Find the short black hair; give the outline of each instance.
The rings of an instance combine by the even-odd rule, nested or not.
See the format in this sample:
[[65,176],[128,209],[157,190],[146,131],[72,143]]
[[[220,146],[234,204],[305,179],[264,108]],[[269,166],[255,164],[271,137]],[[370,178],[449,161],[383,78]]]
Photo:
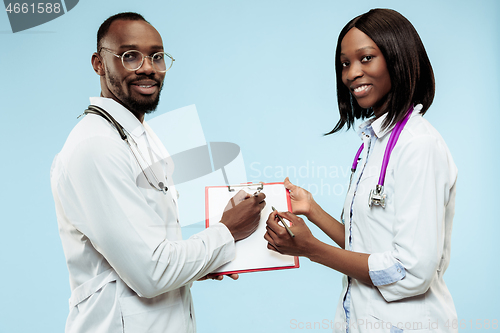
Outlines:
[[420,113],[424,114],[433,102],[435,91],[435,84],[433,70],[422,41],[412,24],[402,15],[396,11],[388,9],[373,9],[368,12],[357,17],[348,22],[339,35],[336,48],[335,60],[337,95],[340,119],[332,131],[326,134],[330,134],[340,131],[346,124],[348,129],[354,125],[355,119],[363,119],[373,116],[373,110],[360,108],[355,98],[352,98],[349,89],[342,83],[342,64],[340,60],[341,42],[350,29],[357,28],[373,40],[384,56],[391,81],[391,89],[387,96],[386,111],[387,117],[382,125],[386,128],[395,124],[405,116],[407,111],[412,104],[421,103],[423,107]]
[[116,14],[110,17],[103,22],[99,28],[97,34],[97,52],[99,52],[101,48],[102,44],[102,40],[107,34],[112,23],[117,20],[143,21],[149,24],[149,22],[145,20],[143,16],[137,13],[133,12],[124,12],[122,13]]

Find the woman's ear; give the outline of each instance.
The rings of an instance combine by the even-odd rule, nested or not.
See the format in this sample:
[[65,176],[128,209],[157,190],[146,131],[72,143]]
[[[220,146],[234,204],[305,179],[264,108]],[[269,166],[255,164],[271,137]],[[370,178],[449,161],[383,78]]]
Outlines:
[[93,53],[91,60],[92,65],[95,72],[100,76],[104,76],[105,74],[104,64],[101,57],[98,53]]

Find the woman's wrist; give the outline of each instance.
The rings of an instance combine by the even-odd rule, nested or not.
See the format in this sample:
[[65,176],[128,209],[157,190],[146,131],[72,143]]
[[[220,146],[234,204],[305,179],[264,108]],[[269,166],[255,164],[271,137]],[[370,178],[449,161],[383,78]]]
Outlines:
[[309,212],[306,214],[305,215],[309,221],[315,223],[323,210],[322,209],[314,200],[313,198],[311,201]]
[[321,263],[322,252],[322,248],[321,248],[324,243],[319,240],[315,238],[308,244],[307,251],[304,256],[310,260],[317,263]]

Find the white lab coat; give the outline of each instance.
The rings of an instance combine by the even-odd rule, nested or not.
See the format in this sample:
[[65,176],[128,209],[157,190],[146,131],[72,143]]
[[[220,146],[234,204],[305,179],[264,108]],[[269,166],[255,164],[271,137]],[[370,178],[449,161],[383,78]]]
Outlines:
[[126,109],[111,99],[91,98],[91,104],[98,105],[110,113],[125,129],[137,144],[141,153],[135,152],[139,159],[144,158],[147,162],[141,161],[144,169],[151,165],[160,182],[166,178],[169,188],[166,195],[153,189],[147,184],[140,168],[126,143],[121,139],[116,130],[108,121],[97,115],[87,115],[73,129],[60,153],[55,158],[51,172],[51,184],[55,201],[58,225],[69,272],[72,294],[70,300],[70,311],[66,325],[66,332],[112,333],[125,332],[195,332],[195,322],[190,289],[191,283],[234,258],[234,240],[227,228],[221,224],[203,231],[187,240],[182,240],[180,226],[178,222],[177,193],[171,179],[173,165],[164,147],[146,123],[142,124]]
[[[419,113],[422,105],[418,105],[402,132],[390,158],[385,179],[385,191],[388,200],[385,209],[380,206],[368,207],[370,189],[374,189],[379,179],[383,156],[392,130],[381,130],[385,115],[373,122],[369,121],[360,126],[360,134],[365,144],[364,154],[344,205],[346,249],[370,254],[368,262],[372,282],[375,275],[387,280],[376,286],[367,285],[355,279],[350,279],[350,332],[399,332],[403,331],[420,332],[456,332],[454,321],[457,317],[452,298],[442,277],[450,262],[450,243],[455,204],[457,169],[442,137]],[[344,277],[344,287],[338,304],[335,322],[335,332],[345,332],[346,318],[343,306],[347,288],[348,278]],[[371,123],[372,130],[367,126]]]

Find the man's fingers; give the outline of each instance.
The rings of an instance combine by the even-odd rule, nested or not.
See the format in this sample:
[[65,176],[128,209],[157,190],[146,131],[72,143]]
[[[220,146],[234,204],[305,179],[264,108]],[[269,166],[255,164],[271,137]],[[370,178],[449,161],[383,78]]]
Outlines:
[[259,193],[255,196],[254,197],[256,198],[257,202],[262,203],[264,202],[265,203],[264,201],[266,197],[266,195],[262,192]]
[[[220,275],[210,274],[206,277],[213,279],[213,280],[222,281],[224,277],[224,275]],[[231,274],[228,274],[227,276],[234,280],[237,280],[239,278],[239,274],[235,273]]]
[[210,273],[199,279],[197,280],[199,281],[203,281],[209,279],[216,280],[220,280],[218,281],[222,280],[223,276],[222,275],[218,275]]
[[246,192],[244,190],[240,190],[233,198],[235,199],[236,204],[237,204],[242,201],[251,196]]

